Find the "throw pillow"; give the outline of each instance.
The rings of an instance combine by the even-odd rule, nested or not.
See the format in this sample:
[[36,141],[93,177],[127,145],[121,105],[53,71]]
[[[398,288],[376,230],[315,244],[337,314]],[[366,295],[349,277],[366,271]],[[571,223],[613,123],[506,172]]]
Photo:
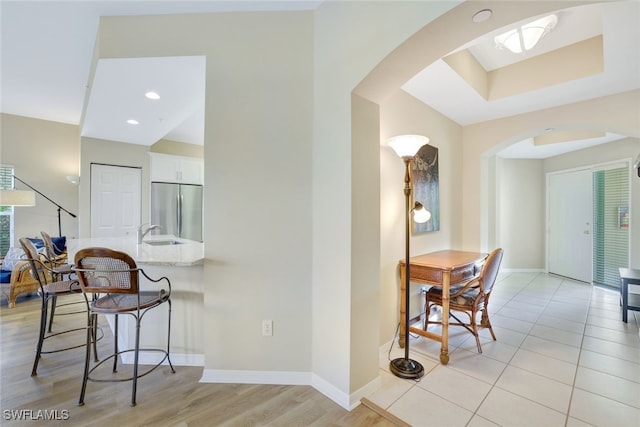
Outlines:
[[[51,237],[52,242],[54,249],[54,254],[58,255],[62,254],[66,249],[66,236],[62,236],[60,237]],[[39,251],[44,248],[44,240],[36,238],[29,238],[29,239]]]
[[36,249],[40,249],[44,248],[44,243],[43,239],[33,238],[28,238],[28,240],[30,240],[36,248]]
[[51,239],[54,247],[54,251],[56,255],[59,255],[63,253],[66,249],[66,236],[63,236],[59,237],[52,237]]
[[14,247],[10,247],[2,262],[2,271],[12,271],[15,265],[20,261],[27,260],[26,255],[22,248]]
[[10,283],[10,280],[12,272],[8,271],[0,270],[0,283]]

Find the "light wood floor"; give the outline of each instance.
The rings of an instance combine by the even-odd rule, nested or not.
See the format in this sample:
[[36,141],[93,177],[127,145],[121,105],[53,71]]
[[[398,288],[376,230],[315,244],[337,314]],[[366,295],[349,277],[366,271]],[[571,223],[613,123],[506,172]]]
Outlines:
[[[138,381],[137,407],[129,407],[131,383],[88,383],[84,406],[77,406],[83,368],[84,348],[45,355],[41,358],[37,376],[30,377],[39,322],[40,298],[35,296],[21,299],[15,309],[9,309],[4,301],[0,309],[0,422],[2,426],[56,425],[65,426],[219,426],[363,426],[384,427],[398,425],[362,405],[349,413],[310,386],[231,384],[202,384],[198,382],[202,374],[202,368],[177,366],[175,375],[165,365]],[[83,313],[56,317],[53,330],[70,325],[84,324],[86,317]],[[108,328],[104,326],[105,336],[100,342],[98,354],[107,354],[111,346],[111,336]],[[84,331],[57,337],[60,341],[83,343]],[[43,421],[37,417],[58,416],[58,421]],[[28,420],[15,420],[20,414]]]

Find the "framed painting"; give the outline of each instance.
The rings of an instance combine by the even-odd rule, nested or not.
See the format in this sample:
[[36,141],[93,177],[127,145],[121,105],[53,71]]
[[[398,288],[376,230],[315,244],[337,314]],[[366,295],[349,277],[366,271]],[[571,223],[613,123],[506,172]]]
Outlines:
[[411,173],[412,194],[414,201],[420,202],[431,214],[430,220],[425,223],[417,223],[412,220],[412,229],[413,233],[421,233],[433,231],[437,231],[440,229],[439,200],[439,182],[438,159],[438,148],[428,144],[420,149],[414,158]]

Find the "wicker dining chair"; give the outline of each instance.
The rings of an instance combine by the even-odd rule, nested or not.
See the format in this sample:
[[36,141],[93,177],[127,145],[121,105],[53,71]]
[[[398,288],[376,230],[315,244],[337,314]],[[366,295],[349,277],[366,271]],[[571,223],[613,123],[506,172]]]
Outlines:
[[[46,340],[70,332],[84,330],[84,326],[68,329],[46,335],[47,314],[49,309],[49,304],[59,297],[65,297],[73,294],[77,294],[81,293],[81,288],[77,280],[55,280],[56,276],[52,269],[38,251],[32,242],[27,238],[20,238],[19,241],[25,253],[31,269],[31,275],[38,283],[38,294],[41,298],[41,315],[36,353],[31,375],[33,376],[37,375],[37,369],[42,354],[54,353],[84,346],[86,344],[74,345],[62,348],[56,348],[45,351],[43,347]],[[95,330],[90,335],[95,337]]]
[[[492,328],[487,310],[490,295],[496,280],[503,255],[503,249],[497,248],[489,254],[484,263],[478,277],[462,285],[453,286],[450,288],[449,315],[457,321],[448,324],[462,326],[475,336],[478,352],[482,353],[478,330],[478,328],[488,328],[494,341],[496,337]],[[429,320],[430,309],[434,306],[442,306],[442,287],[431,287],[425,294],[425,319],[423,329],[427,330],[428,326],[434,324],[442,325],[442,321]],[[468,316],[469,322],[463,322],[452,312],[462,312]],[[480,324],[477,320],[477,313],[480,313]],[[448,315],[443,313],[442,316]]]
[[[174,374],[175,370],[170,360],[171,294],[171,282],[166,276],[156,279],[149,277],[128,254],[106,248],[93,247],[82,249],[75,254],[74,270],[76,271],[87,306],[87,342],[84,373],[79,405],[83,405],[88,381],[99,382],[109,382],[132,381],[131,406],[136,406],[137,380],[153,371],[166,361]],[[141,322],[147,311],[168,302],[167,349],[147,348],[140,348],[140,336]],[[96,328],[98,314],[107,314],[114,315],[114,351],[90,368],[90,331]],[[109,359],[113,360],[112,372],[116,374],[118,358],[126,352],[134,352],[133,373],[131,377],[122,378],[115,375],[107,378],[99,378],[97,374],[93,376],[94,371]],[[121,313],[131,315],[135,320],[135,338],[134,347],[122,350],[118,350],[118,317]],[[161,360],[140,374],[138,368],[140,351],[147,352],[160,352],[162,356]],[[155,290],[140,290],[141,278],[153,283],[163,282],[168,287]],[[95,294],[101,295],[94,300],[89,297]]]

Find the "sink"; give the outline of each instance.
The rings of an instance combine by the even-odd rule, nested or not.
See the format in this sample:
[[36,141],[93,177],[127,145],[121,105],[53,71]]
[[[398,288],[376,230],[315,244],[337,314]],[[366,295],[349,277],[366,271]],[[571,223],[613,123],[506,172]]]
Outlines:
[[151,240],[147,241],[144,241],[143,243],[154,246],[158,246],[175,245],[183,244],[184,243],[179,241],[173,240]]

